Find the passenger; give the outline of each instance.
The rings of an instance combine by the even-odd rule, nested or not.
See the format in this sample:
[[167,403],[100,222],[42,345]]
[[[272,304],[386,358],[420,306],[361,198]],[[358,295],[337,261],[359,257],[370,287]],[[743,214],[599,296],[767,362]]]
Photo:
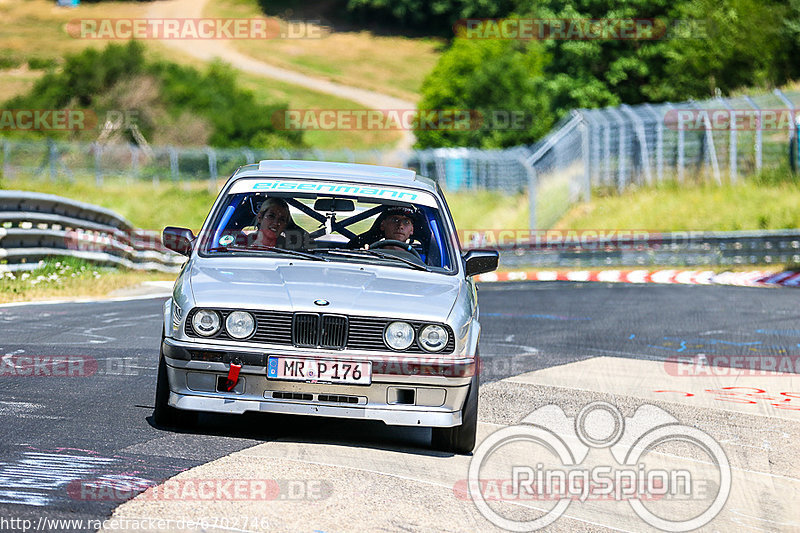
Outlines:
[[248,236],[248,246],[287,248],[295,250],[307,247],[309,240],[309,234],[296,224],[291,217],[288,204],[285,200],[275,197],[268,197],[261,205],[255,221],[257,231]]

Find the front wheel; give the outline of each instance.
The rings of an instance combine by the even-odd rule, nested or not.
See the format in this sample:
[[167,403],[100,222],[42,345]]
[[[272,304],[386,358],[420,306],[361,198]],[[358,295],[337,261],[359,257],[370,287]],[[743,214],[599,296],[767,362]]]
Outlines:
[[462,424],[454,427],[440,428],[432,428],[432,447],[437,450],[459,454],[468,454],[473,451],[476,441],[478,406],[478,375],[477,370],[470,383],[468,395],[462,408]]
[[155,425],[159,427],[188,428],[196,424],[197,420],[197,413],[192,411],[180,410],[173,407],[168,404],[170,391],[167,373],[167,366],[163,353],[162,351],[159,361],[153,418]]

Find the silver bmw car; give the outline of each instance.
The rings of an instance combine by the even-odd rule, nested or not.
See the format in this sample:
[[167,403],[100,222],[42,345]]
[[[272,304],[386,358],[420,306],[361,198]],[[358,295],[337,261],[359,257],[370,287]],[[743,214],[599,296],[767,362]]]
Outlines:
[[172,427],[193,425],[201,412],[226,413],[262,412],[377,420],[391,425],[432,427],[432,446],[452,453],[470,453],[475,445],[478,401],[478,343],[481,332],[474,275],[497,269],[498,253],[493,250],[462,251],[445,198],[436,183],[409,170],[377,166],[305,161],[263,161],[239,168],[222,189],[197,237],[189,229],[169,227],[162,232],[165,246],[189,257],[175,284],[172,298],[164,304],[164,322],[154,415],[156,425]]

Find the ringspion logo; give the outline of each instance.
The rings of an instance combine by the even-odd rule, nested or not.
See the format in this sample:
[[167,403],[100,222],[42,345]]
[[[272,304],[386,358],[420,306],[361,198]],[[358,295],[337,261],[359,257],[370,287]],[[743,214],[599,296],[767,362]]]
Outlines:
[[[518,424],[500,429],[490,435],[477,447],[469,464],[467,484],[469,495],[482,515],[493,524],[509,531],[525,532],[539,530],[558,520],[570,506],[607,501],[628,503],[635,514],[650,526],[669,532],[690,531],[706,525],[717,516],[726,503],[731,489],[732,474],[730,464],[720,444],[700,429],[683,424],[662,408],[646,404],[638,407],[631,417],[625,417],[617,407],[605,402],[593,402],[583,407],[575,417],[569,417],[558,405],[547,405],[532,412]],[[489,506],[490,501],[518,501],[522,500],[556,502],[552,506],[534,509],[538,516],[530,518],[512,507]],[[456,483],[454,490],[463,494],[463,483]],[[664,451],[673,442],[675,447]]]

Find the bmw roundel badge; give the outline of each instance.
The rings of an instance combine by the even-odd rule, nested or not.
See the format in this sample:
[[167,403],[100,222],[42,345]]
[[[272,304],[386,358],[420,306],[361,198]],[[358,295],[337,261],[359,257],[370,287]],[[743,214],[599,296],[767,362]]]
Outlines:
[[314,304],[320,306],[325,306],[329,305],[330,302],[324,299],[318,299],[314,301]]

